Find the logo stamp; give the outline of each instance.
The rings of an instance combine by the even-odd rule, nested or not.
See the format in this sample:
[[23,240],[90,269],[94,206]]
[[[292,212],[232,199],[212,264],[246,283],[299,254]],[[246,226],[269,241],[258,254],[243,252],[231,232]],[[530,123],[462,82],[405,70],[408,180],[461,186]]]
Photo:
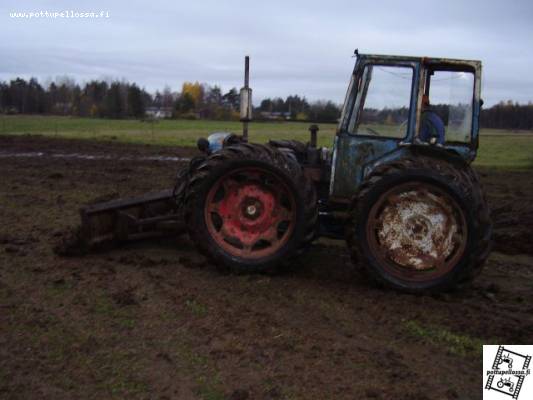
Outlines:
[[[524,386],[524,382],[529,379],[528,384],[528,388],[525,399],[530,399],[529,395],[533,393],[533,378],[528,378],[531,372],[529,368],[533,352],[533,346],[483,346],[484,366],[486,377],[484,388],[484,399],[513,399],[518,400]],[[491,364],[487,369],[487,361],[493,360]]]

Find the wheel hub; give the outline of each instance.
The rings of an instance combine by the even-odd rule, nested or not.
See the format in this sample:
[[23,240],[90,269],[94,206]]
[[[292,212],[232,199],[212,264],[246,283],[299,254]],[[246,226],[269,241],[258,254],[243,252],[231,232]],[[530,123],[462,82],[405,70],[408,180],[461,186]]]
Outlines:
[[292,227],[295,214],[294,199],[286,185],[273,173],[253,168],[233,172],[219,180],[210,191],[206,203],[206,221],[208,229],[217,243],[227,251],[234,255],[256,258],[271,254],[278,250],[287,240]]
[[[261,217],[264,212],[265,206],[260,198],[250,198],[243,201],[241,206],[241,210],[242,216],[250,220],[255,220]],[[267,205],[270,204],[270,201],[267,201]]]
[[415,271],[436,271],[440,273],[450,267],[463,246],[466,233],[464,218],[452,198],[441,190],[428,185],[411,183],[385,193],[371,210],[371,220],[369,233],[374,251],[394,268],[399,267],[406,270]]
[[246,209],[246,213],[249,218],[251,218],[255,216],[257,212],[257,209],[255,205],[248,205]]

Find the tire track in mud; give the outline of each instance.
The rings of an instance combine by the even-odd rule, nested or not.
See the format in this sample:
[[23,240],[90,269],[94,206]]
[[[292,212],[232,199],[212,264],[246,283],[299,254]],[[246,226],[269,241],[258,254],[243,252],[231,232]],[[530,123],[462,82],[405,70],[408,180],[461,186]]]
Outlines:
[[183,162],[190,161],[190,158],[186,157],[160,156],[124,156],[109,154],[91,154],[69,153],[57,153],[35,152],[10,152],[0,151],[0,158],[43,158],[62,159],[93,160],[98,161],[102,160],[121,161],[160,161]]

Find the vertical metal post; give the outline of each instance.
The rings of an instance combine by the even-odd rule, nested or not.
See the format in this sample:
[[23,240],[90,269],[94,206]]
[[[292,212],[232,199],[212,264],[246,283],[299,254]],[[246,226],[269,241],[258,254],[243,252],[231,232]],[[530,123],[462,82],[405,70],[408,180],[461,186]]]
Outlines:
[[245,56],[245,75],[244,86],[245,88],[249,88],[249,56]]
[[[244,88],[248,89],[249,87],[249,56],[245,56],[245,69],[244,84]],[[242,138],[244,142],[248,142],[248,121],[243,121],[243,131]]]
[[314,125],[310,125],[309,129],[310,133],[310,147],[315,148],[317,147],[317,133],[319,129],[319,128],[317,125],[313,124]]

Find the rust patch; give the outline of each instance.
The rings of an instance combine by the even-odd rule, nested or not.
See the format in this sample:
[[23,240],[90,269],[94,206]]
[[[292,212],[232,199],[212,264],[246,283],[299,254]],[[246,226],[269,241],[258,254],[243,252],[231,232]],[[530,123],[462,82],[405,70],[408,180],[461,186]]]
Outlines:
[[466,222],[461,210],[449,195],[438,188],[425,184],[416,182],[401,185],[386,192],[373,207],[370,214],[367,230],[370,243],[373,250],[384,263],[397,272],[410,275],[414,272],[432,272],[440,275],[450,270],[461,256],[466,242]]

